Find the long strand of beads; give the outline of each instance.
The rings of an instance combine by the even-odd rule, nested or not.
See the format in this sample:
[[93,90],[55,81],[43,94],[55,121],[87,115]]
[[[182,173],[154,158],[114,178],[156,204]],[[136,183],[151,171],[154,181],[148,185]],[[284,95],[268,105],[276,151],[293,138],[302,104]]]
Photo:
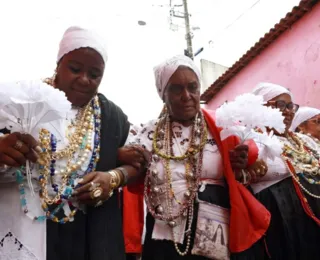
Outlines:
[[[41,221],[48,219],[62,224],[67,222],[75,216],[77,209],[72,210],[68,216],[59,219],[55,216],[63,207],[67,202],[62,202],[61,199],[68,200],[71,195],[73,186],[73,178],[77,177],[77,171],[85,161],[88,156],[88,152],[92,151],[92,155],[88,166],[85,172],[85,174],[95,170],[96,165],[99,159],[100,145],[101,114],[98,97],[95,97],[88,105],[86,108],[81,111],[77,117],[78,124],[72,124],[77,126],[74,134],[69,137],[69,147],[57,152],[56,147],[57,143],[55,137],[45,130],[44,130],[39,134],[42,138],[42,148],[43,152],[40,161],[43,162],[39,165],[40,171],[39,181],[41,188],[39,194],[43,201],[42,208],[46,214],[45,216],[33,217],[34,220]],[[24,195],[25,193],[23,182],[23,176],[21,171],[17,171],[17,181],[19,185],[19,190],[21,199],[20,202],[23,210],[28,216],[30,214],[27,208],[27,202]],[[67,158],[69,154],[67,168],[59,172],[55,171],[55,164],[57,160],[67,156]],[[57,194],[53,199],[48,198],[48,193],[47,186],[50,178],[51,186]],[[74,164],[70,166],[72,155],[80,148],[79,154],[80,158],[78,164],[76,160]],[[59,188],[55,181],[55,174],[63,174],[61,187]],[[91,138],[94,128],[94,142],[93,149],[91,149]],[[48,206],[53,204],[57,205],[51,213]],[[82,149],[84,151],[80,157],[81,151]],[[89,121],[93,122],[91,127]]]
[[300,188],[310,196],[317,199],[320,199],[320,196],[318,195],[316,195],[312,193],[302,185],[300,181],[298,176],[297,176],[295,172],[292,171],[288,164],[289,163],[291,162],[286,159],[288,158],[283,157],[284,160],[287,168],[293,179],[300,187]]
[[[195,200],[197,193],[202,167],[203,148],[205,143],[203,140],[207,140],[207,128],[202,113],[200,113],[200,118],[195,118],[195,123],[193,128],[192,128],[189,148],[185,154],[181,156],[174,156],[171,146],[172,134],[172,127],[168,115],[164,117],[160,118],[154,135],[153,144],[155,155],[162,157],[164,161],[165,179],[166,183],[165,187],[165,198],[168,211],[166,216],[160,203],[155,208],[151,201],[155,195],[156,197],[158,193],[153,191],[158,190],[156,186],[152,186],[155,168],[149,168],[145,181],[145,188],[144,192],[147,206],[150,213],[154,218],[166,221],[171,229],[174,245],[178,254],[182,256],[187,255],[189,251],[191,242],[191,226],[193,221],[194,213],[193,209]],[[185,201],[179,201],[176,197],[173,189],[170,165],[170,160],[179,161],[185,161],[186,177],[188,191],[185,194]],[[187,232],[185,233],[186,243],[185,250],[181,251],[175,238],[174,229],[176,225],[176,221],[175,220],[184,215],[186,213],[187,221]],[[174,214],[173,211],[173,200],[177,202],[180,206],[178,213]],[[195,144],[196,136],[200,136],[200,142],[198,146]],[[190,171],[192,162],[195,163],[194,167],[195,175]],[[164,135],[164,146],[159,139]],[[194,157],[199,153],[198,160],[194,160]],[[196,126],[200,125],[202,131]],[[160,128],[164,127],[164,131]]]
[[[151,188],[150,186],[152,178],[152,173],[149,169],[148,171],[145,180],[145,198],[148,209],[151,214],[155,218],[168,222],[172,221],[180,216],[185,212],[189,205],[188,201],[193,201],[196,195],[196,189],[191,189],[190,195],[185,202],[180,209],[177,214],[171,216],[167,216],[163,214],[162,209],[163,209],[161,205],[157,205],[155,209],[153,209],[152,204],[149,197],[149,191],[157,190],[159,189]],[[207,136],[207,132],[205,122],[202,115],[202,120],[200,119],[202,123],[200,127],[202,128],[201,134]],[[166,139],[166,143],[168,144],[170,140],[169,141],[167,137]],[[166,134],[164,135],[168,136],[168,131],[166,131],[165,130]],[[160,121],[157,125],[163,125]],[[202,140],[204,136],[200,136],[200,140]],[[168,160],[168,156],[164,159]],[[163,157],[157,153],[156,152],[157,155]],[[154,193],[155,197],[157,192]],[[156,138],[155,134],[153,138]],[[166,130],[169,128],[165,127]],[[194,177],[191,178],[193,178],[196,176],[190,175]],[[164,119],[167,120],[167,118]],[[168,169],[165,170],[168,171]]]
[[[301,185],[298,178],[295,178],[295,173],[293,165],[289,162],[291,161],[285,161],[287,167],[295,182],[294,184],[296,189],[299,189],[295,191],[297,191],[297,194],[301,201],[306,207],[304,207],[305,212],[319,225],[320,225],[320,220],[314,213],[306,197],[301,190],[305,191],[307,194],[311,196],[311,193],[307,193],[309,192]],[[295,185],[296,182],[297,185]]]

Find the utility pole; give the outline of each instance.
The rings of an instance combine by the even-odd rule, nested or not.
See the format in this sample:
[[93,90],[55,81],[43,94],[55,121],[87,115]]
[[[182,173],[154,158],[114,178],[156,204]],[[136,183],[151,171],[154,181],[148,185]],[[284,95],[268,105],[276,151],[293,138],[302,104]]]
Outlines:
[[193,52],[192,41],[193,36],[191,31],[190,26],[189,14],[188,9],[187,0],[183,0],[184,12],[185,26],[186,30],[186,34],[185,36],[187,44],[187,52],[188,56],[192,59],[194,58]]

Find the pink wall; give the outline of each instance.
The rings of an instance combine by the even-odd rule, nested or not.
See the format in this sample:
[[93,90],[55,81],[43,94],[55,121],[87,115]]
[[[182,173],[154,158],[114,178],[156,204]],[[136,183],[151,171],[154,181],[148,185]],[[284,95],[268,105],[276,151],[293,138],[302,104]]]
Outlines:
[[209,102],[208,107],[214,109],[227,100],[233,100],[235,96],[246,92],[250,92],[258,82],[269,82],[281,85],[290,89],[294,95],[295,102],[301,105],[306,105],[320,108],[320,19],[320,4],[317,4],[308,15],[307,14],[297,22],[266,49],[243,69],[231,80],[227,83],[219,93]]

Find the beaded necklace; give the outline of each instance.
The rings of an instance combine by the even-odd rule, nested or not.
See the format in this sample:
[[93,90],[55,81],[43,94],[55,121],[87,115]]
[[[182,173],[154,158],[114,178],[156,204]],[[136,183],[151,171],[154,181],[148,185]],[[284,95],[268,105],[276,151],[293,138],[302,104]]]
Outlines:
[[[191,241],[191,226],[193,221],[194,211],[194,202],[196,198],[202,169],[203,148],[206,143],[208,133],[206,123],[201,112],[195,119],[191,132],[189,147],[185,153],[179,156],[174,155],[171,145],[172,143],[172,125],[168,114],[166,114],[158,120],[153,139],[153,152],[152,159],[145,180],[145,188],[144,192],[147,206],[150,213],[154,218],[167,222],[172,232],[172,236],[175,248],[179,255],[184,256],[189,252]],[[172,182],[172,175],[170,165],[170,161],[178,161],[185,164],[185,176],[187,184],[187,190],[184,195],[184,201],[178,200],[173,189]],[[177,220],[181,217],[187,218],[187,232],[185,233],[187,240],[185,250],[181,251],[178,246],[175,236],[174,229],[177,225]],[[158,171],[156,166],[160,161],[163,162],[165,174],[165,184],[163,190],[158,185]],[[168,210],[167,215],[164,209],[163,202],[159,199],[159,194],[165,192],[165,203]],[[176,201],[180,207],[177,214],[173,214],[173,201]]]
[[313,141],[319,145],[320,145],[320,140],[317,138],[313,136],[309,133],[302,133],[304,134],[311,138]]
[[[288,169],[294,181],[298,184],[300,188],[308,194],[308,195],[317,199],[320,199],[320,196],[312,193],[305,187],[303,185],[300,181],[300,177],[301,177],[311,184],[320,184],[320,182],[313,178],[318,177],[320,171],[318,153],[312,149],[305,143],[294,133],[288,133],[287,139],[291,145],[285,144],[283,150],[282,157],[285,162]],[[300,171],[297,174],[296,170]],[[297,149],[293,147],[298,147]]]
[[[20,203],[25,214],[34,220],[39,221],[43,221],[47,219],[63,224],[69,221],[73,218],[77,211],[77,208],[74,208],[67,217],[59,219],[55,216],[63,207],[66,203],[71,204],[70,200],[75,184],[74,180],[79,177],[78,172],[87,160],[89,154],[92,150],[92,155],[88,166],[84,174],[94,171],[99,158],[100,144],[101,112],[98,98],[96,95],[92,100],[85,108],[80,110],[76,118],[76,122],[71,124],[75,129],[74,133],[67,136],[69,143],[64,149],[57,151],[57,140],[51,133],[43,128],[40,132],[40,143],[42,150],[39,160],[39,169],[40,175],[38,180],[41,187],[39,194],[42,201],[42,208],[45,212],[45,216],[32,216],[27,207],[22,173],[23,169],[17,171],[16,174],[19,186],[20,198]],[[67,166],[59,171],[55,169],[56,160],[67,158]],[[49,197],[48,187],[49,183],[56,195],[52,198]],[[58,174],[62,179],[60,187],[56,182],[55,178]],[[50,205],[56,206],[51,213],[49,210]],[[93,147],[91,147],[93,131],[94,133],[94,142]],[[77,158],[74,158],[77,151],[78,153]],[[69,125],[69,129],[73,128]]]

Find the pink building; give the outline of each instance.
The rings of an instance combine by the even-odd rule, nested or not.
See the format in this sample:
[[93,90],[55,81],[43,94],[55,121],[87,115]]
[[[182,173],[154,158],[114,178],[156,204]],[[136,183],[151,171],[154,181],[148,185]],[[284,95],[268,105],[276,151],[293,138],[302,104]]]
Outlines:
[[257,83],[262,82],[269,82],[278,84],[288,88],[293,92],[296,103],[310,106],[320,108],[320,5],[319,1],[311,0],[303,0],[277,24],[244,55],[206,90],[201,96],[201,100],[206,102],[207,106],[214,110],[227,100],[233,100],[235,96],[252,90]]

